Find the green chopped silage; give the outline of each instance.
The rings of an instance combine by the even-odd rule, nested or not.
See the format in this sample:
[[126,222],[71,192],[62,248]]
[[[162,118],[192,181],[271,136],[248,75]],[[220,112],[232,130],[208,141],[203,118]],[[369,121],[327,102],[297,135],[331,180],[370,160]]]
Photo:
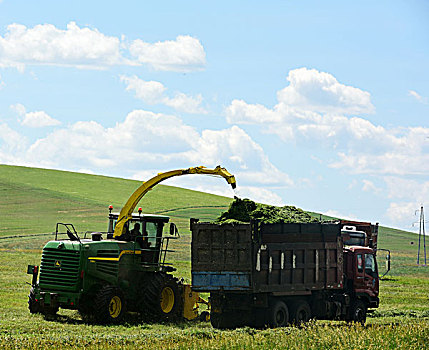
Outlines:
[[319,222],[319,220],[311,216],[306,212],[301,209],[294,206],[286,206],[280,207],[257,203],[249,199],[245,199],[235,198],[228,210],[220,215],[214,222],[219,224],[234,223],[247,223],[253,220],[257,220],[263,223],[300,223]]

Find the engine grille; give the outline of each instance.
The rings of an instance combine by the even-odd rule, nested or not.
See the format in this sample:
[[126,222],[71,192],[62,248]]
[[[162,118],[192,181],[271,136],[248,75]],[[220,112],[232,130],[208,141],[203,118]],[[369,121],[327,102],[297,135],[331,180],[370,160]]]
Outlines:
[[39,283],[41,287],[53,287],[56,289],[69,289],[76,286],[79,278],[79,266],[80,256],[79,251],[71,250],[48,248],[44,248],[42,255]]

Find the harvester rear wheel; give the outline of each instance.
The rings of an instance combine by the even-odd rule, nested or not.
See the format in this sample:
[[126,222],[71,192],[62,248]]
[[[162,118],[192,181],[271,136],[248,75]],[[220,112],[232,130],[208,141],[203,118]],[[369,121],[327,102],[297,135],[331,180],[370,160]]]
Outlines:
[[126,307],[124,295],[120,289],[112,286],[106,285],[101,288],[98,292],[95,299],[94,312],[95,319],[99,323],[120,323],[122,320],[125,313]]
[[147,280],[143,302],[146,314],[152,319],[156,321],[174,320],[180,317],[183,312],[183,306],[180,285],[177,279],[170,275],[162,273],[153,273]]

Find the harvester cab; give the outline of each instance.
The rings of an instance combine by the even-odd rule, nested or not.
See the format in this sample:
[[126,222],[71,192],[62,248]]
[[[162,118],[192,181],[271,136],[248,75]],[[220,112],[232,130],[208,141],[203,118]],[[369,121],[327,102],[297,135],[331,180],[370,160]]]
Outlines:
[[142,214],[141,207],[138,214],[132,214],[132,218],[128,220],[124,226],[122,235],[114,237],[114,230],[120,213],[112,213],[110,205],[109,221],[108,225],[107,238],[120,241],[131,242],[133,246],[133,250],[141,256],[141,262],[143,266],[150,267],[170,272],[177,270],[166,262],[166,253],[173,251],[168,249],[170,239],[176,239],[180,237],[175,223],[170,223],[170,228],[167,234],[166,226],[169,221],[169,216],[158,215]]

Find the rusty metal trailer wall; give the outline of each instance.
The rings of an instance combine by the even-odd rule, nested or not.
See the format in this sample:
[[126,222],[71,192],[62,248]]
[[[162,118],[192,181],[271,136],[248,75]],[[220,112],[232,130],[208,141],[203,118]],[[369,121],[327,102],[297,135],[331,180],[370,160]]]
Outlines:
[[343,263],[342,242],[340,236],[340,225],[334,224],[259,224],[219,225],[203,223],[195,223],[191,225],[192,235],[192,282],[194,290],[205,291],[235,291],[268,292],[282,295],[311,293],[311,290],[333,289],[342,287]]

